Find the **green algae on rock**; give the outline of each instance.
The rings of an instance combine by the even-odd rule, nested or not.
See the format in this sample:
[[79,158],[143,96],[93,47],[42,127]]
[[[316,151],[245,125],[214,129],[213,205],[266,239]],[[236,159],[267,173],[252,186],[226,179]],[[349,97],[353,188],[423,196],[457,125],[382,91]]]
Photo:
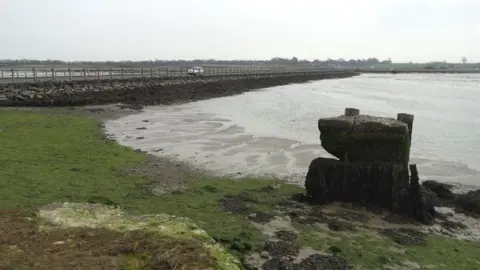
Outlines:
[[366,115],[360,115],[358,116],[341,116],[330,118],[323,118],[318,120],[318,128],[321,133],[320,136],[322,146],[328,152],[341,160],[348,159],[348,161],[378,161],[403,163],[408,161],[410,144],[408,125],[403,122],[392,118],[378,117]]
[[169,238],[196,241],[200,241],[206,249],[215,260],[217,265],[216,269],[227,270],[241,269],[239,260],[224,249],[209,236],[204,230],[197,226],[194,222],[187,218],[164,214],[135,216],[128,215],[118,208],[98,204],[76,203],[55,203],[42,207],[39,211],[38,215],[40,219],[42,230],[49,230],[58,228],[64,229],[76,227],[101,228],[122,232],[133,231],[144,231],[156,233]]

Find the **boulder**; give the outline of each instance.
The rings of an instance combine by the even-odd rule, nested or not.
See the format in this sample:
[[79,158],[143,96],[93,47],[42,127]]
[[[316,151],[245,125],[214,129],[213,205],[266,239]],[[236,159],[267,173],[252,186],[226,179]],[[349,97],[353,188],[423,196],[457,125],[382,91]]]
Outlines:
[[420,187],[421,191],[421,192],[426,199],[427,200],[428,200],[435,206],[445,206],[445,202],[439,198],[439,196],[435,193],[429,189],[428,189],[423,186]]
[[477,190],[468,192],[469,193],[463,194],[459,194],[454,201],[455,206],[468,213],[471,213],[476,215],[480,215],[480,189]]
[[408,170],[403,164],[386,162],[351,162],[325,158],[317,158],[311,162],[306,178],[305,185],[307,196],[312,202],[319,204],[331,203],[336,201],[357,203],[361,205],[372,205],[393,210],[397,209],[398,201],[398,196],[402,190],[408,186]]
[[[216,265],[215,269],[232,270],[241,269],[241,264],[238,259],[229,253],[203,230],[189,219],[165,214],[154,215],[132,216],[126,214],[118,208],[98,204],[66,203],[55,203],[43,207],[39,210],[40,226],[40,230],[64,229],[80,227],[107,229],[119,232],[138,231],[144,231],[158,235],[163,236],[167,239],[177,239],[189,241],[199,241],[204,248],[209,251],[208,255],[213,257]],[[178,265],[179,269],[192,269],[193,265]]]
[[436,194],[439,198],[446,199],[452,199],[454,198],[454,194],[451,190],[452,186],[447,184],[442,183],[432,180],[427,180],[423,182],[422,181],[422,186]]
[[404,163],[408,162],[410,145],[409,132],[407,124],[401,121],[391,118],[378,117],[366,115],[360,115],[356,116],[340,116],[332,118],[318,119],[318,128],[321,133],[320,136],[321,144],[326,151],[341,160],[358,161],[368,162],[369,161],[374,161]]

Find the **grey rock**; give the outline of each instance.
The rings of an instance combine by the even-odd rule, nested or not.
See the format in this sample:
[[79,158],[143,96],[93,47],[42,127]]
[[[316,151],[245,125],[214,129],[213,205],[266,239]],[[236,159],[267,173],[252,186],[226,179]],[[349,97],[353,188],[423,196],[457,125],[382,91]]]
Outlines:
[[451,191],[452,185],[450,185],[442,183],[432,180],[427,180],[423,182],[422,181],[422,186],[436,194],[439,198],[448,199],[453,199],[455,194]]
[[464,211],[468,214],[473,214],[479,217],[480,213],[480,189],[477,190],[468,192],[469,193],[463,194],[459,194],[455,200],[454,203],[459,209]]

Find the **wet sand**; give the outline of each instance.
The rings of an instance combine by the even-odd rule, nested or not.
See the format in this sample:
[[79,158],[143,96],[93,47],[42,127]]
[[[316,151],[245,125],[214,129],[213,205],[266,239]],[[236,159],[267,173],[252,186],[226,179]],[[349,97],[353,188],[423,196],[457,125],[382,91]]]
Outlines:
[[198,112],[182,113],[188,109],[180,106],[172,107],[147,107],[141,114],[135,114],[115,120],[107,121],[105,125],[107,133],[122,144],[143,150],[158,156],[167,157],[184,161],[200,169],[207,170],[216,175],[236,177],[255,176],[268,176],[282,179],[291,182],[302,184],[310,162],[321,152],[325,152],[319,144],[310,144],[288,139],[257,136],[247,133],[244,128],[231,123],[229,119],[219,118],[214,115]]

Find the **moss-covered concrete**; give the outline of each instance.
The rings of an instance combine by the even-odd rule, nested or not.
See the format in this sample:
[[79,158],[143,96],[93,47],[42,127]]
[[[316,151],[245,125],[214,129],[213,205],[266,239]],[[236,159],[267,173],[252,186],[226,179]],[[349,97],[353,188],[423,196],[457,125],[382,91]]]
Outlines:
[[325,150],[341,160],[346,158],[350,161],[362,161],[367,162],[374,161],[404,163],[408,162],[410,143],[408,128],[406,124],[392,118],[387,118],[364,115],[358,116],[341,116],[332,118],[322,119],[318,121],[321,143]]
[[342,160],[343,160],[346,154],[349,161],[390,161],[399,163],[403,163],[408,160],[409,152],[409,146],[410,142],[407,134],[372,133],[352,133],[342,132],[340,133],[326,132],[321,134],[321,144],[328,152]]
[[206,249],[210,251],[210,255],[214,257],[217,263],[217,269],[228,270],[240,269],[240,263],[237,258],[230,254],[221,246],[212,239],[204,230],[197,226],[194,222],[187,218],[164,214],[137,216],[127,216],[121,209],[97,204],[69,203],[56,203],[40,208],[38,215],[41,220],[41,230],[47,230],[58,228],[65,229],[75,227],[104,228],[120,232],[141,230],[153,232],[172,238],[188,239],[201,241]]

